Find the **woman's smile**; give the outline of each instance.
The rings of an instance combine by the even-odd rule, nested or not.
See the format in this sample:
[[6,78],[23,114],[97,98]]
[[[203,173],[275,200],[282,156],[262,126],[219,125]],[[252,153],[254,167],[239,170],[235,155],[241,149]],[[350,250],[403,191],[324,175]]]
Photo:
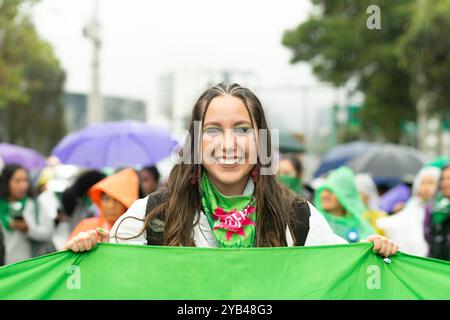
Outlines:
[[244,158],[239,158],[235,157],[233,158],[215,158],[215,159],[217,163],[218,164],[225,167],[233,166],[241,164],[244,164]]

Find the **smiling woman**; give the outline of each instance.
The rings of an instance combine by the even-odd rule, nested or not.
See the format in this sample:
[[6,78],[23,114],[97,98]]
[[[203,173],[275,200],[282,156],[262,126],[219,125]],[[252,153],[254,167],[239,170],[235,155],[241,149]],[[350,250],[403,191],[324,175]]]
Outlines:
[[247,182],[250,172],[256,163],[249,160],[252,155],[255,159],[256,149],[255,130],[253,130],[252,120],[242,99],[227,95],[225,96],[219,96],[213,99],[204,114],[204,125],[202,143],[203,166],[209,174],[210,179],[219,191],[226,195],[234,195],[242,193]]
[[[180,151],[180,162],[172,169],[166,187],[134,203],[125,214],[120,217],[110,232],[103,230],[92,230],[79,235],[67,243],[67,248],[77,252],[92,248],[97,242],[98,234],[105,242],[176,246],[220,247],[268,247],[318,245],[346,243],[343,239],[333,233],[323,216],[307,201],[279,183],[275,175],[266,170],[273,165],[272,152],[268,153],[269,161],[262,161],[262,150],[272,150],[270,133],[263,108],[259,100],[251,91],[236,84],[220,84],[205,91],[198,99],[193,109],[189,133],[184,146]],[[394,243],[380,236],[372,236],[367,239],[374,243],[374,250],[378,250],[379,254],[387,256],[394,254],[399,249]],[[261,132],[269,132],[264,136]]]

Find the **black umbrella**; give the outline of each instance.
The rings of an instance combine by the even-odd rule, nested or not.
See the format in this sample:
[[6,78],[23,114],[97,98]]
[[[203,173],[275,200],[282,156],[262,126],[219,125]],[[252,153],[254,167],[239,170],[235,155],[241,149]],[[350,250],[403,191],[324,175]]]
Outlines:
[[338,145],[334,147],[329,151],[322,157],[320,165],[314,174],[314,177],[318,177],[332,170],[340,167],[357,157],[368,152],[370,150],[376,146],[376,144],[368,142],[362,141],[355,141],[347,143]]
[[284,132],[280,132],[279,137],[279,148],[281,153],[300,153],[305,152],[305,147],[291,134]]
[[348,166],[353,169],[356,173],[366,173],[371,174],[377,184],[390,184],[402,181],[412,181],[413,178],[423,166],[427,158],[419,151],[413,148],[401,145],[387,144],[380,144],[369,151],[355,158],[348,163]]

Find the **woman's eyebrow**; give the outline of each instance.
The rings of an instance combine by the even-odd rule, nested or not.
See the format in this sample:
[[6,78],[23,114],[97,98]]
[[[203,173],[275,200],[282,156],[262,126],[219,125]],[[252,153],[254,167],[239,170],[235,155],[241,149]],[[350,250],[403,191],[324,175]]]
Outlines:
[[[213,125],[220,127],[222,126],[221,123],[214,121],[209,121],[211,122],[206,122],[204,125],[204,126]],[[236,122],[235,121],[234,126],[238,125],[245,124],[251,125],[252,124],[248,121],[245,120],[241,120]]]
[[237,125],[246,124],[251,125],[251,124],[250,122],[245,120],[242,120],[234,123],[235,127]]
[[220,127],[221,127],[221,124],[219,122],[211,121],[213,122],[208,122],[204,123],[204,126],[213,125]]

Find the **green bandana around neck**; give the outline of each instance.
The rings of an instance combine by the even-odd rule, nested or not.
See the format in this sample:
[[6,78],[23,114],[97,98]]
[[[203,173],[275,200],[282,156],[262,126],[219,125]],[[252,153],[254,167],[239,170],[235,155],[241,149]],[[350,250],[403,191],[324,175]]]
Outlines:
[[23,217],[23,213],[27,199],[28,198],[24,198],[18,201],[10,202],[3,198],[0,198],[0,221],[2,224],[5,230],[11,231],[10,224],[11,221],[15,218]]
[[279,181],[291,190],[295,192],[296,193],[300,193],[301,189],[301,179],[297,177],[294,177],[285,175],[282,175],[278,176]]
[[203,172],[201,176],[202,201],[204,214],[206,215],[207,219],[219,246],[229,248],[254,247],[256,234],[256,199],[254,193],[230,196],[226,196],[219,192],[210,180],[207,173]]

